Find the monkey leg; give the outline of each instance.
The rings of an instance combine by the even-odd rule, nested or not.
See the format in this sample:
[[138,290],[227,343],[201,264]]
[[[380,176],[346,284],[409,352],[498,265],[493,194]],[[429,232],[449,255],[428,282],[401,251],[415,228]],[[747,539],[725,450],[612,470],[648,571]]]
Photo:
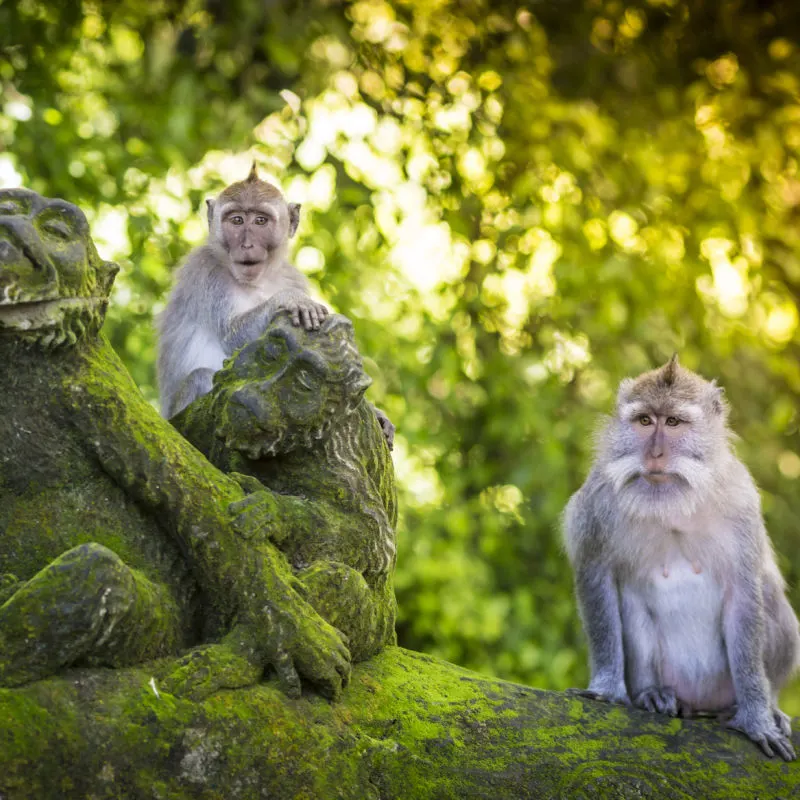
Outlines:
[[178,610],[168,591],[127,566],[112,550],[95,543],[87,543],[66,551],[29,580],[20,584],[0,608],[0,686],[14,686],[43,678],[77,662],[115,666],[147,660],[175,649],[178,643]]
[[196,399],[208,393],[212,390],[214,370],[210,368],[199,368],[192,371],[181,383],[170,403],[170,409],[167,415],[169,419],[182,410]]
[[765,626],[764,668],[773,691],[776,695],[792,674],[798,661],[798,644],[798,624],[793,610],[780,587],[764,587]]
[[387,580],[381,580],[379,587],[371,589],[360,572],[340,562],[319,561],[296,574],[306,600],[324,619],[346,635],[353,662],[364,660],[375,654],[385,645],[394,641],[395,602]]

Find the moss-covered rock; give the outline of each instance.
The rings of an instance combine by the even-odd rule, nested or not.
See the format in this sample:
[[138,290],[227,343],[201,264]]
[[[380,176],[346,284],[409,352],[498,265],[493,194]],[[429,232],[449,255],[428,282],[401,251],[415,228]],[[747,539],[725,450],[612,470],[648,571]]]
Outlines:
[[165,694],[158,677],[172,668],[166,662],[125,670],[78,670],[19,689],[0,691],[0,791],[7,800],[146,798],[197,800],[252,800],[256,798],[363,799],[565,798],[683,800],[792,798],[800,795],[800,766],[765,758],[745,737],[732,733],[713,720],[684,721],[488,679],[427,656],[392,647],[356,667],[340,702],[332,704],[312,693],[290,700],[271,683],[216,694],[199,703]]

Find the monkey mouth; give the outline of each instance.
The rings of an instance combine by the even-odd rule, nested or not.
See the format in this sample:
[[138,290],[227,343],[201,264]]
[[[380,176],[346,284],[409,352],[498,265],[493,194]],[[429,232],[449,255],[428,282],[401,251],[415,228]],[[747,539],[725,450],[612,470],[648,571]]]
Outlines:
[[661,471],[654,471],[652,472],[647,472],[642,474],[642,477],[649,483],[656,485],[660,485],[672,482],[673,476],[669,473]]

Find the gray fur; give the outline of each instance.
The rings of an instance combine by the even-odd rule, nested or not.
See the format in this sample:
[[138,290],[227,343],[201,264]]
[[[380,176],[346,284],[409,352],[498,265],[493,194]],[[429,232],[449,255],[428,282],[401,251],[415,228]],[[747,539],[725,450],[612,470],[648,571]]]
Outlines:
[[789,720],[777,707],[777,694],[796,667],[800,645],[797,619],[789,604],[762,517],[758,492],[751,475],[732,450],[726,405],[720,388],[679,366],[675,358],[667,366],[621,384],[616,412],[599,438],[596,461],[584,485],[571,497],[564,514],[565,545],[574,571],[577,598],[590,649],[591,677],[587,695],[674,715],[706,711],[733,714],[728,725],[744,732],[767,753],[793,759]]
[[[211,387],[211,377],[237,348],[259,336],[273,316],[280,310],[289,310],[295,324],[303,324],[306,328],[317,327],[327,314],[327,309],[309,298],[306,278],[288,261],[288,239],[296,230],[299,217],[299,204],[286,204],[275,188],[251,177],[239,186],[252,188],[224,192],[216,201],[208,200],[209,241],[191,252],[181,268],[165,309],[159,318],[158,380],[162,415],[170,419],[196,398],[208,392]],[[252,282],[237,278],[221,221],[222,207],[228,212],[241,196],[241,206],[248,209],[271,208],[275,226],[275,238],[266,249],[263,271]],[[266,187],[274,192],[273,196],[258,195],[259,187]]]

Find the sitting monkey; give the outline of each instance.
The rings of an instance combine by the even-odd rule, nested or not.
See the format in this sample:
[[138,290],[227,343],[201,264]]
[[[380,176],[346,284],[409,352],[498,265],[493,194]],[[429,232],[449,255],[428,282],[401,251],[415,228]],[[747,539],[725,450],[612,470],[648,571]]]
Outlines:
[[228,186],[216,199],[207,201],[209,229],[208,241],[190,253],[182,266],[166,307],[159,320],[158,378],[162,415],[170,419],[195,399],[211,390],[213,375],[234,351],[260,334],[271,317],[279,310],[289,310],[293,324],[316,330],[328,314],[326,307],[309,298],[306,278],[288,261],[288,241],[298,228],[300,207],[298,203],[287,203],[278,189],[259,178],[254,162],[247,179]]
[[[176,284],[159,319],[158,378],[162,415],[169,420],[195,400],[211,391],[213,375],[236,350],[259,336],[278,311],[289,311],[293,325],[316,331],[328,315],[327,308],[309,298],[306,278],[288,261],[288,241],[298,228],[300,204],[286,202],[277,188],[259,178],[254,162],[247,180],[231,184],[214,200],[207,200],[209,235],[207,242],[190,253],[179,273]],[[396,428],[382,410],[376,408],[375,414],[391,451]]]
[[733,452],[722,389],[679,365],[675,356],[667,365],[620,384],[616,412],[600,438],[596,461],[584,485],[569,501],[564,518],[566,548],[573,568],[581,617],[589,641],[591,677],[586,696],[623,703],[673,716],[697,711],[730,712],[729,727],[745,732],[768,755],[794,760],[790,720],[777,706],[778,693],[796,667],[799,647],[798,622],[784,594],[784,586],[763,521],[758,492],[750,473]]

